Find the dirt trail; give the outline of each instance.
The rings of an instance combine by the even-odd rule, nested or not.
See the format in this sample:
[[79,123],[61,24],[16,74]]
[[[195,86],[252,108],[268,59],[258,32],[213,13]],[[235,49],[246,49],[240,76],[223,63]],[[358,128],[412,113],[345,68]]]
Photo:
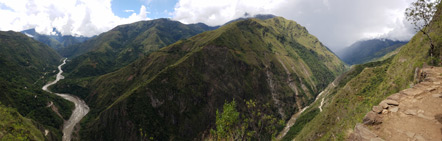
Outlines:
[[421,69],[425,78],[422,83],[416,84],[413,88],[405,89],[398,93],[391,95],[378,106],[374,106],[372,111],[371,111],[364,117],[363,122],[365,123],[356,125],[354,132],[350,136],[349,140],[386,140],[409,141],[418,141],[433,140],[442,141],[442,67],[428,68]]

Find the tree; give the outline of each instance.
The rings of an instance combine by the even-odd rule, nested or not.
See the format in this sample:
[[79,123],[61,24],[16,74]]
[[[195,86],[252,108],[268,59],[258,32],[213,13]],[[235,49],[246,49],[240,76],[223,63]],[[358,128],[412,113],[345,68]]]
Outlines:
[[234,100],[231,102],[226,102],[223,107],[223,112],[216,111],[216,130],[211,130],[211,134],[215,136],[214,140],[272,140],[276,136],[278,127],[283,127],[284,123],[284,120],[279,120],[278,122],[277,117],[270,114],[271,112],[270,104],[259,104],[253,100],[244,100],[246,108],[242,113],[238,112],[236,108],[236,103]]
[[407,20],[411,22],[415,27],[416,30],[421,32],[429,39],[430,45],[430,51],[429,53],[431,58],[433,57],[434,49],[434,45],[429,33],[430,28],[429,27],[431,21],[437,9],[437,7],[436,7],[440,2],[440,0],[436,0],[432,2],[429,0],[416,0],[418,1],[411,3],[411,7],[407,8],[405,13],[406,17]]

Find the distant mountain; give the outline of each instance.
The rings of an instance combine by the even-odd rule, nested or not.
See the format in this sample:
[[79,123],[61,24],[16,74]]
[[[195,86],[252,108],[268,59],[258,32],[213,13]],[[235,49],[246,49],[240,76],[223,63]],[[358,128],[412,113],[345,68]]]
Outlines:
[[[276,17],[267,20],[253,19],[242,20],[223,26],[218,29],[199,34],[191,38],[180,40],[173,44],[163,48],[118,70],[99,77],[87,87],[91,90],[85,98],[91,109],[84,122],[81,134],[83,140],[198,140],[209,133],[209,130],[214,128],[216,111],[222,108],[225,103],[236,99],[241,114],[246,111],[245,101],[252,100],[256,101],[258,105],[268,105],[268,110],[262,109],[263,113],[278,117],[278,120],[286,120],[293,113],[313,101],[316,95],[322,90],[339,74],[345,70],[344,64],[315,37],[309,34],[305,27],[280,17]],[[270,135],[266,133],[263,137],[270,139]],[[115,32],[122,26],[110,32]]]
[[34,39],[43,43],[57,50],[57,51],[61,49],[72,45],[81,43],[90,38],[88,37],[81,36],[79,37],[68,35],[63,35],[54,28],[53,31],[53,32],[57,34],[53,35],[48,35],[40,34],[35,31],[35,29],[30,29],[22,31],[20,32],[30,37],[34,38]]
[[408,42],[406,41],[395,41],[387,39],[373,39],[369,40],[359,41],[344,49],[339,53],[338,54],[341,59],[346,63],[350,65],[357,64],[361,64],[380,58],[389,53],[406,44]]
[[176,41],[188,38],[205,31],[214,29],[214,28],[201,23],[188,25],[167,19],[155,19],[157,20],[146,21],[142,21],[130,24],[117,26],[117,27],[85,42],[84,43],[69,47],[60,52],[65,55],[73,58],[64,68],[65,72],[75,77],[84,77],[101,75],[118,69],[146,55],[163,47],[176,42]]
[[[62,135],[61,130],[63,123],[63,119],[69,118],[71,111],[73,105],[67,101],[52,94],[47,93],[41,90],[41,87],[50,80],[55,73],[56,67],[60,62],[61,58],[54,49],[27,36],[21,33],[9,31],[5,32],[0,32],[0,104],[10,108],[2,108],[7,109],[11,108],[16,110],[21,115],[15,115],[14,110],[10,110],[6,114],[11,114],[9,117],[17,119],[3,119],[12,121],[10,123],[0,124],[0,133],[4,132],[11,129],[24,134],[30,133],[38,137],[34,131],[24,132],[21,127],[25,128],[30,122],[36,127],[29,127],[29,131],[37,127],[43,136],[45,129],[49,131],[48,136],[44,136],[44,140],[60,140]],[[49,103],[53,103],[62,117],[58,116],[50,107],[46,107]],[[15,120],[20,120],[24,123],[19,126],[13,125]],[[31,137],[30,140],[39,139]],[[5,118],[2,114],[0,119]],[[27,120],[32,118],[32,122]],[[22,115],[25,119],[21,118]]]

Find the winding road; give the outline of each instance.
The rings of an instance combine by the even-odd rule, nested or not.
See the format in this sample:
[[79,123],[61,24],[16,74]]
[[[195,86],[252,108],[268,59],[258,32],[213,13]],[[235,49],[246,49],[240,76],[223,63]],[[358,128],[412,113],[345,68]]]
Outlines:
[[66,64],[66,59],[64,59],[62,65],[61,63],[58,67],[59,72],[56,77],[56,80],[47,84],[42,87],[43,90],[47,92],[52,93],[65,99],[74,103],[75,104],[75,108],[72,113],[72,114],[68,120],[64,122],[63,131],[63,135],[62,140],[65,141],[70,141],[72,133],[76,124],[78,124],[83,117],[89,112],[89,108],[84,101],[76,96],[70,95],[71,94],[66,94],[54,93],[49,90],[48,89],[49,86],[56,84],[59,80],[64,79],[64,76],[62,75],[63,71],[62,71],[61,67]]

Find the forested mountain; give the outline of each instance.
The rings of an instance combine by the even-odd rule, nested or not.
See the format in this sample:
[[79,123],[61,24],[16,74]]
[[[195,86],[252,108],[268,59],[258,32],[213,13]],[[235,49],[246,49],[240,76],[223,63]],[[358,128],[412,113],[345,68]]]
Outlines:
[[404,45],[408,42],[404,41],[395,41],[388,39],[369,39],[371,40],[367,40],[359,41],[346,48],[343,49],[338,55],[344,62],[350,65],[367,63],[368,62],[376,60]]
[[[90,91],[85,97],[92,110],[83,124],[82,139],[105,140],[115,139],[120,140],[150,139],[157,140],[188,140],[201,138],[214,128],[216,111],[222,108],[225,102],[236,101],[240,112],[246,112],[246,101],[254,101],[258,105],[269,105],[261,108],[265,114],[274,117],[285,120],[294,112],[311,102],[320,91],[339,74],[346,68],[342,62],[303,27],[296,23],[279,17],[266,20],[250,19],[236,22],[223,26],[216,30],[205,32],[188,39],[181,40],[169,46],[165,47],[114,72],[101,76],[88,86]],[[272,135],[268,133],[261,133],[267,138]]]
[[201,23],[185,25],[177,21],[173,21],[168,19],[155,19],[157,20],[146,21],[142,21],[130,24],[117,26],[117,27],[85,42],[65,49],[64,51],[69,53],[63,53],[65,56],[74,57],[63,69],[73,77],[84,77],[101,75],[118,69],[134,61],[139,58],[170,44],[182,39],[188,38],[202,32],[214,29],[214,28]]
[[[57,140],[61,139],[61,129],[63,125],[63,119],[69,118],[71,112],[72,104],[54,95],[45,92],[41,90],[41,86],[51,79],[61,58],[53,49],[21,33],[9,31],[7,32],[0,32],[0,85],[1,91],[0,96],[1,110],[2,114],[1,118],[5,118],[0,125],[0,135],[4,135],[5,132],[14,132],[7,138],[13,140],[19,140],[23,139],[38,140],[42,139],[49,140]],[[57,115],[50,107],[46,107],[49,103],[53,103],[58,108],[61,115]],[[45,130],[49,131],[47,135],[43,136]]]

